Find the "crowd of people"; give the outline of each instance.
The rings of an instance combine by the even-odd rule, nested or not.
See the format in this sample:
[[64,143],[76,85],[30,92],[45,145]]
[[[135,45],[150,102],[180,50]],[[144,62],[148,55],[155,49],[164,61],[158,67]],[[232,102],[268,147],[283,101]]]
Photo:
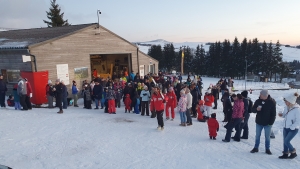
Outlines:
[[[265,153],[270,155],[270,141],[272,126],[275,121],[276,115],[276,103],[267,90],[261,90],[259,98],[253,103],[248,96],[248,91],[243,91],[237,94],[234,93],[233,84],[233,79],[220,79],[215,85],[211,84],[204,94],[202,94],[203,86],[201,77],[195,75],[192,81],[190,74],[184,83],[181,76],[165,76],[160,71],[158,75],[148,74],[142,77],[132,72],[127,76],[121,77],[107,78],[95,77],[91,83],[84,81],[80,88],[74,80],[72,86],[72,100],[68,99],[68,91],[66,85],[58,78],[53,85],[50,79],[45,89],[49,108],[59,107],[59,111],[56,113],[62,114],[64,109],[71,105],[78,108],[78,95],[82,95],[84,102],[84,108],[91,109],[94,103],[96,109],[104,109],[104,113],[116,114],[116,109],[121,107],[122,102],[124,105],[124,113],[134,113],[153,118],[157,118],[158,130],[164,130],[164,112],[166,112],[166,120],[174,121],[176,107],[180,116],[180,126],[184,127],[193,125],[192,118],[196,118],[200,122],[207,122],[209,133],[209,139],[216,140],[220,125],[216,119],[216,113],[212,113],[213,109],[217,109],[217,100],[221,100],[223,109],[224,117],[222,122],[226,123],[226,134],[222,142],[238,141],[249,138],[249,130],[248,121],[251,113],[256,113],[256,132],[254,148],[249,152],[254,153],[259,152],[260,137],[263,128],[265,135]],[[298,133],[300,122],[300,108],[296,101],[298,94],[294,94],[284,97],[286,107],[284,111],[277,114],[285,119],[283,134],[284,140],[283,155],[278,158],[282,159],[291,159],[297,157],[296,150],[290,143],[294,136]],[[18,84],[14,88],[14,96],[16,109],[28,110],[31,109],[30,99],[32,95],[30,84],[26,78],[20,77]],[[0,78],[0,94],[7,90]],[[55,107],[53,103],[53,98],[55,99]],[[1,107],[3,103],[1,98]],[[235,129],[234,137],[232,135]],[[17,102],[20,101],[20,106]]]

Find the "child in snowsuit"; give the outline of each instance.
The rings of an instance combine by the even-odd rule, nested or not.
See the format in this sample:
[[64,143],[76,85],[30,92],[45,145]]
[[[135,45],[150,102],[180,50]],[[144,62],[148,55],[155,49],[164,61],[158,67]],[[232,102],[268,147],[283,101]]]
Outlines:
[[116,114],[115,102],[116,96],[115,92],[110,85],[108,88],[108,91],[106,95],[106,98],[108,102],[108,113],[111,114]]
[[168,121],[170,117],[169,116],[169,109],[171,109],[171,119],[172,117],[171,121],[172,120],[175,118],[175,114],[174,109],[177,105],[177,98],[173,89],[173,87],[170,87],[168,90],[168,91],[165,98],[168,98],[166,105],[166,118]]
[[89,87],[85,87],[84,92],[83,92],[86,105],[85,104],[86,108],[85,106],[86,109],[91,109],[92,100],[91,95],[90,88]]
[[139,114],[140,114],[139,108],[140,102],[139,94],[137,92],[135,93],[136,95],[134,99],[136,100],[136,102],[134,108],[134,113]]
[[15,106],[14,97],[15,96],[10,95],[8,99],[7,100],[7,105],[10,107],[14,107]]
[[206,122],[206,119],[203,118],[204,105],[204,101],[202,100],[200,100],[196,108],[197,110],[197,120],[200,122]]
[[219,124],[217,120],[216,119],[216,115],[217,114],[213,113],[211,114],[211,118],[209,118],[207,122],[208,126],[209,134],[210,139],[216,140],[217,133],[219,130]]
[[128,94],[126,94],[124,102],[125,106],[125,113],[127,113],[127,109],[130,114],[131,106],[131,102],[132,102],[130,98],[130,95]]

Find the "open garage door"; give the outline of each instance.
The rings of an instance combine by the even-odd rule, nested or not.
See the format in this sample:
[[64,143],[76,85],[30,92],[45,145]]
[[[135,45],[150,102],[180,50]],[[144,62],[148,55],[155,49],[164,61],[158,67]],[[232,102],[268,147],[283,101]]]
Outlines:
[[105,78],[109,77],[112,78],[113,75],[115,75],[114,77],[120,78],[120,77],[124,76],[125,72],[130,73],[131,69],[132,71],[131,54],[92,54],[91,56],[90,54],[91,64],[92,76],[94,76],[93,73],[94,69],[95,71],[96,69],[97,75],[101,75],[99,76]]

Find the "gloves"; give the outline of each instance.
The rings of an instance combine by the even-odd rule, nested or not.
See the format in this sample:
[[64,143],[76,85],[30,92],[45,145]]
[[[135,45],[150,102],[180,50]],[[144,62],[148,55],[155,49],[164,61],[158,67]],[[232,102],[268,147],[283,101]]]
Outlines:
[[217,128],[217,133],[219,130],[219,128]]
[[30,93],[30,98],[32,98],[32,93]]

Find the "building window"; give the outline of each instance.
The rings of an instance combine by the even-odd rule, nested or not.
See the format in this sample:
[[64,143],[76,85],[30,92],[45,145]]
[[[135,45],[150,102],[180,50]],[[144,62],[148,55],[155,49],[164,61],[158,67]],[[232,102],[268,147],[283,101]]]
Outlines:
[[19,79],[20,75],[20,70],[10,70],[8,69],[6,73],[7,73],[7,82],[10,83],[17,83]]

